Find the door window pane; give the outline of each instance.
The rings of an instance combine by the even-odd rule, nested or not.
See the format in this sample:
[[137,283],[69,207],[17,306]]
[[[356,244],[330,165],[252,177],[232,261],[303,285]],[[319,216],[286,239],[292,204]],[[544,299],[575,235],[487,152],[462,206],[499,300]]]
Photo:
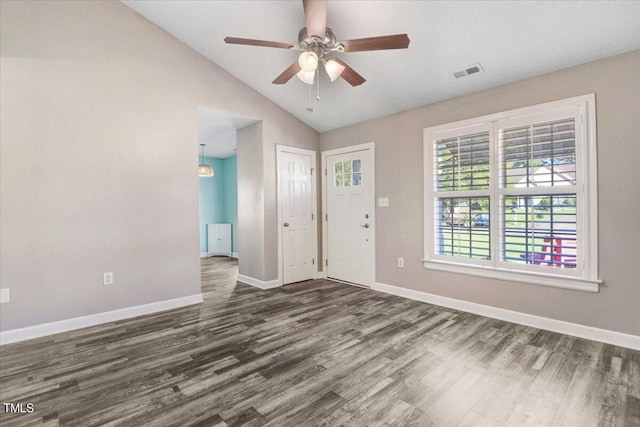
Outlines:
[[353,174],[353,184],[354,186],[358,186],[361,185],[361,173],[359,172]]
[[354,159],[356,160],[351,160],[334,163],[334,187],[358,186],[362,185],[361,159]]

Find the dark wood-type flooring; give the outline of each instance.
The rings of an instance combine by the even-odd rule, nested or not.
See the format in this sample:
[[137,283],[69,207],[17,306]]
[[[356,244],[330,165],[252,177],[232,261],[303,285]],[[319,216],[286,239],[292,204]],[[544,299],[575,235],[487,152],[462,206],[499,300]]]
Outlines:
[[338,426],[510,426],[531,425],[554,426],[640,426],[640,352],[509,323],[324,280],[310,281],[265,291],[236,282],[237,261],[224,258],[206,258],[202,262],[203,304],[0,347],[0,397],[3,402],[32,402],[36,412],[24,415],[8,414],[0,406],[0,426],[44,425],[213,426]]

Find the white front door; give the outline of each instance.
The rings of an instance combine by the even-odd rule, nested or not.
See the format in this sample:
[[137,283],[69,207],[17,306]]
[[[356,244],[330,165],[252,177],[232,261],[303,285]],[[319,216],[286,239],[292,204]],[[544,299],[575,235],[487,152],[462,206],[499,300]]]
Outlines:
[[328,151],[325,155],[326,179],[326,196],[327,254],[326,265],[327,277],[372,287],[375,277],[374,227],[373,182],[372,165],[373,161],[372,148],[354,151],[332,154]]
[[281,213],[280,222],[282,241],[282,262],[283,284],[291,283],[314,278],[316,252],[317,230],[315,219],[315,198],[313,170],[315,166],[315,153],[308,150],[290,149],[282,148],[278,153],[280,204]]

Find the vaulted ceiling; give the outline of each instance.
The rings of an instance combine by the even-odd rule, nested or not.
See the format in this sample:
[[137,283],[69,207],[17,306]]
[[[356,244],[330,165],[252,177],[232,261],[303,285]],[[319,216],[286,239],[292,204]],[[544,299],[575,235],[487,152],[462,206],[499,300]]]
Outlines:
[[[640,48],[640,1],[357,1],[329,0],[327,22],[340,40],[401,33],[407,33],[411,41],[408,49],[337,54],[367,80],[363,85],[353,88],[340,78],[333,83],[321,72],[318,101],[316,85],[310,86],[295,78],[285,85],[273,85],[271,81],[294,61],[299,53],[292,50],[224,44],[224,37],[229,36],[297,43],[297,36],[305,21],[301,1],[216,1],[122,0],[125,4],[235,76],[318,131],[322,132],[477,91]],[[451,74],[479,63],[483,71],[457,79]],[[310,114],[306,107],[314,107]]]

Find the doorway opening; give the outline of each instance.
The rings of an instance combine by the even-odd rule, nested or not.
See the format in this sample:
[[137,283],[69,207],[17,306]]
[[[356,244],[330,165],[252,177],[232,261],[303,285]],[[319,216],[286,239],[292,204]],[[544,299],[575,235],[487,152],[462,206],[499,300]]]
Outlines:
[[200,257],[220,256],[239,257],[238,246],[238,197],[242,189],[238,187],[237,136],[237,130],[257,122],[258,119],[242,116],[211,108],[200,106],[197,111],[198,119],[198,144],[204,144],[204,155],[202,161],[213,169],[213,177],[199,177],[199,203]]

